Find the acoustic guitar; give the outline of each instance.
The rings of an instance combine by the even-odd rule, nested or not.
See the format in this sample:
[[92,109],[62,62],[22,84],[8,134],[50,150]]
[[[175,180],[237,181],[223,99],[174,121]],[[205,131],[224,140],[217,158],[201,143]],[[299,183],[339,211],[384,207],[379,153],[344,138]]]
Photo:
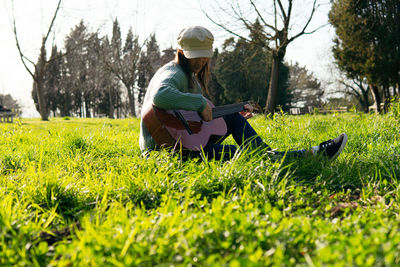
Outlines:
[[154,105],[145,112],[142,120],[147,129],[159,147],[170,148],[176,150],[181,148],[193,151],[198,151],[208,143],[209,138],[213,135],[222,136],[227,133],[227,127],[225,122],[223,116],[239,112],[244,110],[244,105],[249,102],[245,102],[215,107],[212,102],[206,99],[212,108],[212,115],[213,119],[210,121],[204,121],[196,111],[178,110],[167,110],[161,109],[155,106]]

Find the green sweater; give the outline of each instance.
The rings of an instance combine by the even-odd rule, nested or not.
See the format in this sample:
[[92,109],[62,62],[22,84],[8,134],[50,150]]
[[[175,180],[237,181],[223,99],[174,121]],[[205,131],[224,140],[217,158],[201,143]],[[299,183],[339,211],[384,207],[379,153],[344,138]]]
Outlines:
[[[189,110],[202,112],[206,106],[206,101],[201,93],[201,89],[198,83],[195,83],[195,88],[188,88],[189,82],[185,73],[179,65],[172,61],[161,68],[157,71],[151,80],[147,90],[142,108],[142,116],[143,118],[143,113],[154,105],[160,108],[168,110]],[[141,150],[151,150],[155,148],[156,144],[141,120],[140,127],[139,145]]]

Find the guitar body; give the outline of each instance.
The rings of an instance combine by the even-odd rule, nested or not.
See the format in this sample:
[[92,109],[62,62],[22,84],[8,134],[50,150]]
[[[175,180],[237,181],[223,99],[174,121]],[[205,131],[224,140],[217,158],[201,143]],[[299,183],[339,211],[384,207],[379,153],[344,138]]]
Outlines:
[[[143,120],[153,138],[160,147],[181,147],[194,151],[200,151],[202,147],[206,146],[211,135],[215,135],[222,136],[226,134],[227,130],[226,124],[223,118],[217,118],[208,122],[203,120],[196,111],[179,110],[179,111],[187,122],[193,134],[190,134],[180,120],[175,115],[173,110],[164,110],[153,106],[151,111],[146,113]],[[158,126],[154,127],[150,126],[156,121]],[[208,100],[207,100],[211,107],[215,106]],[[156,129],[155,131],[148,128]]]
[[[209,140],[212,135],[223,136],[227,133],[227,126],[222,116],[242,111],[245,103],[233,104],[217,107],[214,106],[210,100],[206,99],[208,103],[212,108],[213,112],[213,120],[207,122],[202,119],[197,112],[193,111],[181,110],[176,111],[172,110],[166,110],[153,106],[148,109],[144,114],[142,118],[144,124],[155,141],[160,147],[177,149],[181,148],[193,151],[200,151],[202,147],[206,146]],[[181,114],[183,119],[187,123],[186,128],[181,118],[180,120],[177,116],[177,112]],[[191,130],[190,134],[187,128]]]

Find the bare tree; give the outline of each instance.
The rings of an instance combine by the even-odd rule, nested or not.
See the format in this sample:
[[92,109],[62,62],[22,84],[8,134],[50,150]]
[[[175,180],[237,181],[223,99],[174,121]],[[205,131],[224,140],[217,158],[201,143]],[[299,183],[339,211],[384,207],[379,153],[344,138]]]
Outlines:
[[[293,41],[299,37],[304,35],[313,33],[325,25],[320,26],[312,30],[308,30],[311,21],[316,11],[321,5],[316,3],[319,0],[314,0],[304,23],[297,32],[293,33],[293,25],[292,21],[294,0],[271,0],[272,8],[262,8],[262,4],[254,0],[240,1],[242,0],[211,0],[204,3],[205,0],[198,0],[204,13],[210,21],[231,34],[249,41],[243,34],[243,29],[252,30],[256,22],[263,26],[262,37],[251,41],[265,48],[271,52],[272,58],[272,65],[270,81],[265,111],[267,113],[273,113],[276,105],[276,100],[278,93],[279,66],[282,62],[285,55],[287,46]],[[233,28],[239,24],[241,28]],[[272,14],[268,13],[271,9]],[[246,1],[245,5],[241,4]]]
[[[62,0],[59,0],[58,2],[51,21],[47,31],[46,35],[42,36],[42,40],[39,57],[37,63],[27,57],[24,53],[21,47],[17,30],[16,21],[14,10],[14,3],[12,0],[13,18],[13,30],[17,48],[22,62],[25,68],[31,76],[33,80],[33,85],[37,93],[39,107],[39,111],[42,120],[47,121],[48,119],[48,110],[46,104],[43,86],[44,86],[44,77],[48,66],[50,61],[47,59],[46,46],[48,40],[53,27],[59,10],[61,6]],[[31,67],[28,66],[30,63]]]

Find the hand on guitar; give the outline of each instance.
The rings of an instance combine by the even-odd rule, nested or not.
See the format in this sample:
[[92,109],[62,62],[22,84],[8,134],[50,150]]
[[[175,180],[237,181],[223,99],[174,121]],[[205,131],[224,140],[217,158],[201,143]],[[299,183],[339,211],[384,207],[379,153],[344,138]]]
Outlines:
[[249,119],[249,118],[253,117],[253,113],[252,112],[254,111],[254,107],[250,104],[245,104],[244,107],[244,111],[240,112],[240,113],[245,119]]
[[203,111],[202,111],[200,115],[204,121],[211,121],[213,119],[212,114],[212,109],[208,102],[207,102],[206,106]]

